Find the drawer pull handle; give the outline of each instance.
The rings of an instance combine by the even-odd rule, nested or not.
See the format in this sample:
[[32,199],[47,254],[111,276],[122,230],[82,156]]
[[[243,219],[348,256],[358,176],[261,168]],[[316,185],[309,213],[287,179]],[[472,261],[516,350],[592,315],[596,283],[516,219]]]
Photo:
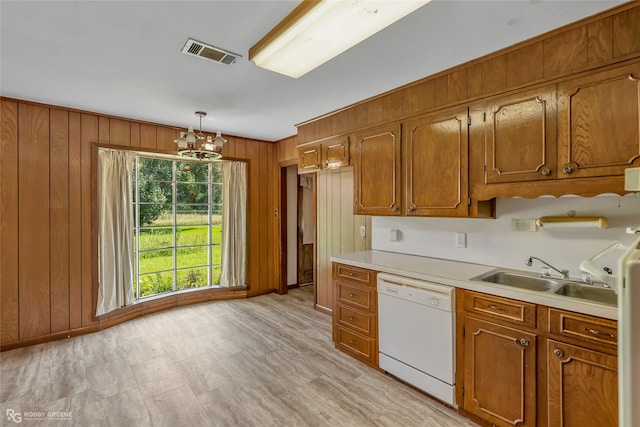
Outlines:
[[594,335],[605,336],[612,338],[615,338],[615,335],[607,332],[603,332],[599,330],[585,327],[584,330]]
[[352,277],[354,276],[354,273],[352,272],[348,272],[348,275]]
[[509,311],[507,309],[490,304],[488,307],[493,310],[496,311],[505,312]]
[[358,322],[358,319],[357,318],[353,316],[349,316],[348,319],[349,320],[353,322]]
[[560,358],[564,356],[564,352],[562,350],[558,349],[554,349],[554,353],[557,357],[561,357]]
[[358,343],[358,341],[353,339],[349,339],[349,343],[352,345],[357,345]]
[[348,293],[349,297],[354,298],[359,298],[359,296],[358,295],[353,293],[349,293],[349,295]]
[[524,338],[523,338],[519,340],[520,345],[524,347],[528,347],[530,343],[528,339]]

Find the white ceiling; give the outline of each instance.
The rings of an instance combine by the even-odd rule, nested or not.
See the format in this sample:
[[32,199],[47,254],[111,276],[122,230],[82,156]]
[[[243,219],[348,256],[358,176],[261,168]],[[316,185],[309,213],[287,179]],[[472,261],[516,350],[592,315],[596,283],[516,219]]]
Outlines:
[[[405,18],[299,79],[293,79],[259,68],[247,60],[248,49],[292,10],[299,1],[4,1],[0,2],[1,29],[0,60],[0,94],[5,96],[182,127],[198,124],[195,110],[208,111],[202,129],[258,139],[275,140],[295,134],[296,124],[359,101],[615,6],[624,1],[563,1],[541,0],[519,1],[433,1]],[[188,37],[243,55],[236,64],[228,66],[181,54],[181,50]]]

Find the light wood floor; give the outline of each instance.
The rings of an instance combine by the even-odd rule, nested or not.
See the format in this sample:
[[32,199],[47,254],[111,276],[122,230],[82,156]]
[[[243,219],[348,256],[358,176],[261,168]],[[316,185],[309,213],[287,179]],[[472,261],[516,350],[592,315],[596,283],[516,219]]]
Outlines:
[[[455,412],[387,375],[378,372],[336,350],[331,340],[331,318],[313,309],[311,287],[293,290],[286,296],[271,294],[244,300],[222,301],[184,307],[143,317],[97,333],[0,353],[0,425],[17,425],[6,417],[8,409],[24,414],[21,425],[141,426],[475,426]],[[60,421],[26,419],[25,412],[71,412],[70,419]]]

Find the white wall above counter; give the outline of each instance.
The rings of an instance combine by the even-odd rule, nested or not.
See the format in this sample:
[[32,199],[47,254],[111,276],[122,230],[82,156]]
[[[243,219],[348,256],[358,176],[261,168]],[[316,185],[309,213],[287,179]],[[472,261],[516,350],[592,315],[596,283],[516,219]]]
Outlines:
[[[539,272],[540,264],[536,262],[530,268],[524,263],[529,256],[539,257],[560,269],[568,269],[572,277],[580,277],[579,265],[581,261],[592,256],[615,240],[629,245],[634,237],[625,233],[626,226],[640,225],[640,196],[636,193],[623,196],[600,196],[591,198],[573,197],[546,197],[535,199],[500,199],[496,201],[497,219],[434,218],[416,217],[374,217],[372,223],[372,249],[391,252],[453,260]],[[534,219],[547,216],[566,216],[568,211],[575,211],[577,216],[600,216],[608,218],[608,228],[574,228],[545,230],[540,228],[535,232],[512,231],[511,225],[512,219]],[[456,247],[456,233],[466,233],[466,248]],[[602,259],[602,264],[615,270],[615,257],[612,253],[612,259]],[[392,234],[397,234],[397,241],[392,241]]]

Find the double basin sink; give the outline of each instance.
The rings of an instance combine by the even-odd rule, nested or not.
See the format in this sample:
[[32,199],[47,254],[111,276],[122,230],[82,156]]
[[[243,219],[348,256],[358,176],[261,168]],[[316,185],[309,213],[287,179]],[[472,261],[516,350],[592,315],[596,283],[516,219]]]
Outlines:
[[582,283],[568,279],[564,279],[549,277],[543,277],[532,274],[505,269],[497,269],[471,279],[472,280],[493,283],[516,288],[533,291],[542,292],[613,306],[617,306],[617,296],[613,289],[597,284]]

